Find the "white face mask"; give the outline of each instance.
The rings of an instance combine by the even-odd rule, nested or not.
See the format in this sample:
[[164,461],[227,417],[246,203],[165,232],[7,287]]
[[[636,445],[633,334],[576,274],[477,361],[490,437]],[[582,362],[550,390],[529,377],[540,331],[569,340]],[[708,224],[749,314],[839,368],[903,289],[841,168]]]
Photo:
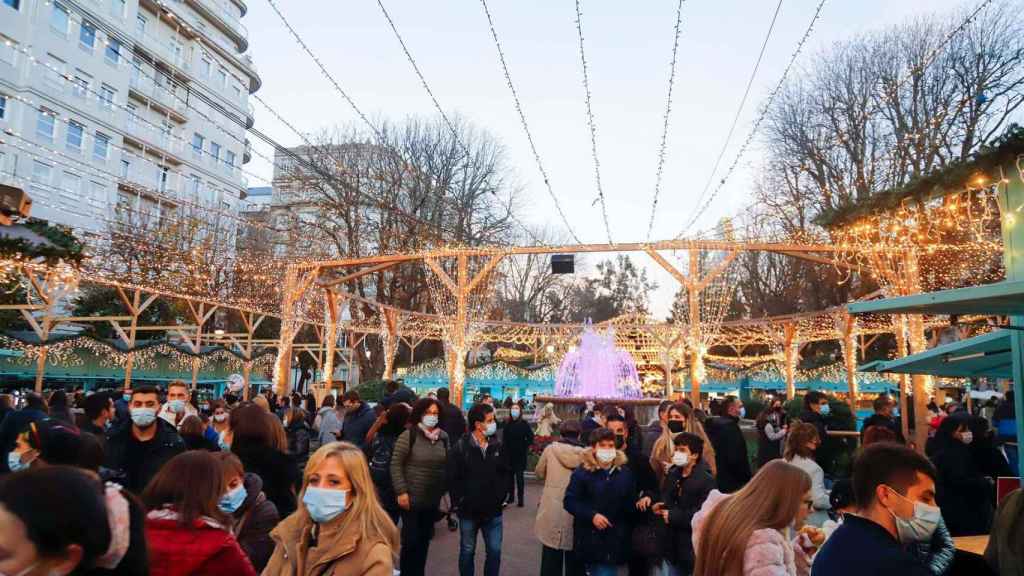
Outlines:
[[215,414],[213,415],[213,419],[217,422],[223,422],[226,420],[228,415],[224,413],[220,413],[222,414]]
[[973,441],[973,433],[969,431],[961,433],[961,441],[966,445],[970,445]]
[[439,419],[437,415],[428,414],[423,416],[421,422],[422,420],[423,425],[430,429],[435,428],[438,424],[438,419]]
[[497,429],[497,423],[493,421],[488,422],[484,431],[485,436],[490,436],[494,435]]
[[617,450],[614,448],[598,448],[595,450],[595,454],[599,462],[606,464],[611,463],[615,459]]
[[[913,502],[913,516],[908,519],[903,518],[888,510],[893,517],[897,530],[899,541],[904,544],[930,541],[941,518],[941,509],[921,502]],[[910,501],[905,497],[899,494],[894,490],[890,491],[903,500]]]
[[689,462],[689,453],[679,452],[674,452],[672,459],[672,465],[679,467],[685,467]]

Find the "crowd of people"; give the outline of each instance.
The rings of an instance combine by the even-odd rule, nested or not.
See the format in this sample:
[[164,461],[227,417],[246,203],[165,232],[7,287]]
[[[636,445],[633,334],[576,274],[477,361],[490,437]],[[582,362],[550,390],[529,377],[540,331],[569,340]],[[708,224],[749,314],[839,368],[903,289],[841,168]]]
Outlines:
[[[78,574],[157,575],[244,574],[413,576],[424,573],[437,524],[459,534],[458,572],[473,576],[478,543],[483,541],[484,576],[501,573],[505,507],[526,505],[527,471],[543,484],[533,524],[542,558],[535,572],[544,576],[866,575],[1021,574],[1024,558],[1024,500],[1017,489],[996,506],[993,479],[1011,472],[997,445],[999,431],[986,418],[957,409],[941,410],[924,455],[905,444],[890,396],[878,396],[847,478],[827,473],[818,456],[830,428],[831,399],[816,390],[804,395],[798,417],[788,416],[782,399],[770,399],[754,420],[756,450],[748,450],[744,402],[730,395],[704,407],[664,400],[651,423],[639,423],[633,406],[595,405],[578,414],[557,414],[552,405],[543,406],[532,423],[523,404],[510,402],[498,410],[487,396],[465,411],[451,403],[444,387],[421,398],[398,382],[387,382],[384,399],[372,406],[354,390],[316,402],[314,396],[260,394],[245,402],[233,394],[199,402],[185,383],[172,381],[164,391],[147,385],[116,392],[25,394],[18,406],[0,394],[0,439],[8,456],[0,466],[0,574],[27,576]],[[992,534],[983,561],[955,551],[953,536]],[[553,438],[531,464],[536,435]]]

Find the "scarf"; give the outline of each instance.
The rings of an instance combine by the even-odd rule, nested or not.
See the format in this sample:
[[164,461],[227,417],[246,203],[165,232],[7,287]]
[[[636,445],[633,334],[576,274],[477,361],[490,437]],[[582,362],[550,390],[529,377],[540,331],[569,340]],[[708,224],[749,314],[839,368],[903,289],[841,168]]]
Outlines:
[[440,437],[441,429],[436,426],[432,429],[428,428],[421,421],[418,426],[428,440],[430,440],[431,444],[436,443]]

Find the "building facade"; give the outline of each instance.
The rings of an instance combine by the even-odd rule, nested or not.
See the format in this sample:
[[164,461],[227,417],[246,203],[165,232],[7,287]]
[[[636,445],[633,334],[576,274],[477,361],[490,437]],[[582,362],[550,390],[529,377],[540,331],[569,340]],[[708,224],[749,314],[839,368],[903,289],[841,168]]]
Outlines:
[[33,199],[33,216],[85,231],[100,232],[113,220],[126,213],[165,216],[181,209],[216,208],[235,213],[246,196],[247,181],[242,166],[251,159],[246,133],[255,120],[249,98],[262,82],[248,54],[247,32],[241,21],[247,10],[244,0],[0,0],[0,183],[22,187]]

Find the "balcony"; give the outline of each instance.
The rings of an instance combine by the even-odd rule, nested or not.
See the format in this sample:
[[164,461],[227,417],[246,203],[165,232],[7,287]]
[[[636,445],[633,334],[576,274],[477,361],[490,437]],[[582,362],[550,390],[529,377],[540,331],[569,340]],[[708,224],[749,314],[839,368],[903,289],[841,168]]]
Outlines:
[[130,77],[130,90],[149,103],[158,105],[164,111],[172,113],[178,121],[183,123],[187,121],[186,113],[188,109],[186,102],[167,86],[159,84],[137,72],[133,71]]
[[150,124],[138,120],[129,115],[126,125],[126,131],[129,138],[135,140],[147,148],[154,148],[167,154],[172,155],[177,162],[181,163],[180,159],[184,157],[185,145],[183,140]]
[[176,70],[184,76],[191,73],[191,64],[186,57],[183,44],[177,43],[171,38],[160,38],[147,33],[140,33],[136,30],[133,34],[136,40],[134,48],[148,53]]
[[126,156],[131,162],[129,169],[122,174],[122,180],[129,188],[133,188],[141,193],[177,202],[186,197],[187,181],[181,174],[169,171],[163,173],[157,165],[136,156]]

